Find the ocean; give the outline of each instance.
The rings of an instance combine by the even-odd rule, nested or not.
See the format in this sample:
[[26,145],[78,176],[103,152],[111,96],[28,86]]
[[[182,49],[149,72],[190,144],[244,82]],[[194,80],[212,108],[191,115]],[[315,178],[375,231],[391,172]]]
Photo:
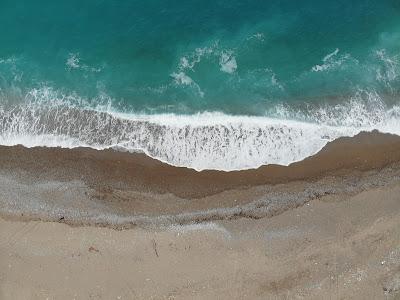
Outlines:
[[119,151],[143,152],[152,157],[173,165],[197,169],[237,170],[254,168],[268,164],[287,165],[315,154],[329,142],[343,136],[353,136],[362,131],[378,130],[400,135],[400,4],[399,0],[361,1],[285,0],[251,1],[224,0],[148,1],[77,0],[41,1],[2,0],[0,4],[0,145],[11,145],[62,147],[89,147],[97,149],[113,148]]

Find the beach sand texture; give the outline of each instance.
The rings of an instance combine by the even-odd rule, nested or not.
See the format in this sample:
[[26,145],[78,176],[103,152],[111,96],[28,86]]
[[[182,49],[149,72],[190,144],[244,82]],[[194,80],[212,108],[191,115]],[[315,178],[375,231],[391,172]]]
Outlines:
[[254,170],[231,172],[206,171],[198,172],[189,169],[172,167],[142,155],[86,149],[0,147],[1,192],[0,197],[0,299],[398,299],[400,287],[400,137],[374,132],[360,134],[353,138],[341,138],[329,144],[318,154],[288,167],[267,166]]

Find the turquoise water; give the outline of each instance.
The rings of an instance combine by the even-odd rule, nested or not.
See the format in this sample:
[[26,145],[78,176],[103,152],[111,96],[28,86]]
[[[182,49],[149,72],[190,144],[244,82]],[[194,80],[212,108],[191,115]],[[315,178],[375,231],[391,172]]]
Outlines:
[[[70,93],[74,92],[83,97],[93,98],[103,93],[135,111],[192,113],[198,111],[220,111],[236,114],[261,114],[273,102],[279,100],[321,101],[323,97],[335,97],[352,93],[357,88],[374,88],[387,93],[386,81],[377,79],[377,69],[387,67],[377,52],[383,50],[387,58],[400,55],[400,5],[398,1],[323,1],[317,0],[287,1],[168,1],[54,1],[44,0],[39,4],[33,1],[2,1],[0,13],[1,43],[0,58],[16,60],[12,65],[1,63],[2,87],[14,86],[23,90],[45,85]],[[315,66],[324,65],[323,58],[337,50],[324,71],[314,72]],[[397,90],[400,81],[396,78],[390,85]]]
[[[289,163],[316,152],[328,141],[340,136],[354,134],[363,129],[377,129],[397,133],[397,110],[400,82],[400,2],[396,0],[366,1],[277,0],[263,1],[204,0],[200,1],[110,1],[100,0],[36,1],[2,0],[0,6],[0,92],[3,144],[21,143],[27,145],[117,147],[139,150],[170,163],[198,168],[236,169],[254,167],[267,163]],[[237,165],[232,163],[227,166],[221,160],[240,160]],[[306,146],[305,134],[309,135],[312,147]],[[244,115],[255,118],[240,118]]]

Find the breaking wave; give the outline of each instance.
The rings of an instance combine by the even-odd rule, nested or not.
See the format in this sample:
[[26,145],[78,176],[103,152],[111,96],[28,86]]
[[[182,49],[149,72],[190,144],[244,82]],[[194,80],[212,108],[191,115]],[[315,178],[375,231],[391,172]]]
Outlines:
[[83,100],[76,97],[63,95],[49,88],[31,90],[20,104],[7,104],[5,100],[0,107],[0,145],[10,145],[22,144],[27,147],[41,146],[73,148],[82,146],[98,149],[114,148],[122,151],[143,152],[152,157],[176,166],[183,166],[199,170],[214,169],[227,171],[254,168],[268,164],[286,165],[303,159],[318,152],[330,141],[343,136],[352,136],[362,131],[378,130],[389,133],[400,134],[400,106],[389,106],[384,103],[378,94],[374,92],[360,91],[343,104],[314,107],[305,107],[296,109],[288,105],[277,105],[263,116],[234,116],[216,112],[205,112],[192,115],[160,114],[140,114],[114,112],[111,105],[92,107]]

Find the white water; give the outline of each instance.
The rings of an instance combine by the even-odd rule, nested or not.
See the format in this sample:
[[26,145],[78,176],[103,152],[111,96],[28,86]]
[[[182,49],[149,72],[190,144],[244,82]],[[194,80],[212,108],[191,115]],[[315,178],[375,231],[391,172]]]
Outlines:
[[254,168],[267,164],[287,165],[305,158],[316,153],[330,141],[343,136],[352,136],[362,131],[378,130],[389,133],[400,134],[400,110],[399,106],[387,107],[376,93],[361,91],[345,103],[339,105],[314,108],[308,110],[296,111],[290,107],[277,106],[268,113],[271,117],[239,116],[231,116],[216,112],[187,115],[161,114],[157,115],[127,114],[113,112],[110,106],[105,106],[95,109],[82,109],[82,103],[77,104],[68,97],[62,97],[50,89],[32,91],[23,104],[12,109],[0,108],[0,145],[10,145],[22,144],[27,147],[42,146],[72,148],[82,146],[98,149],[114,148],[133,152],[140,151],[152,157],[176,166],[183,166],[201,170],[205,169],[236,170]]

